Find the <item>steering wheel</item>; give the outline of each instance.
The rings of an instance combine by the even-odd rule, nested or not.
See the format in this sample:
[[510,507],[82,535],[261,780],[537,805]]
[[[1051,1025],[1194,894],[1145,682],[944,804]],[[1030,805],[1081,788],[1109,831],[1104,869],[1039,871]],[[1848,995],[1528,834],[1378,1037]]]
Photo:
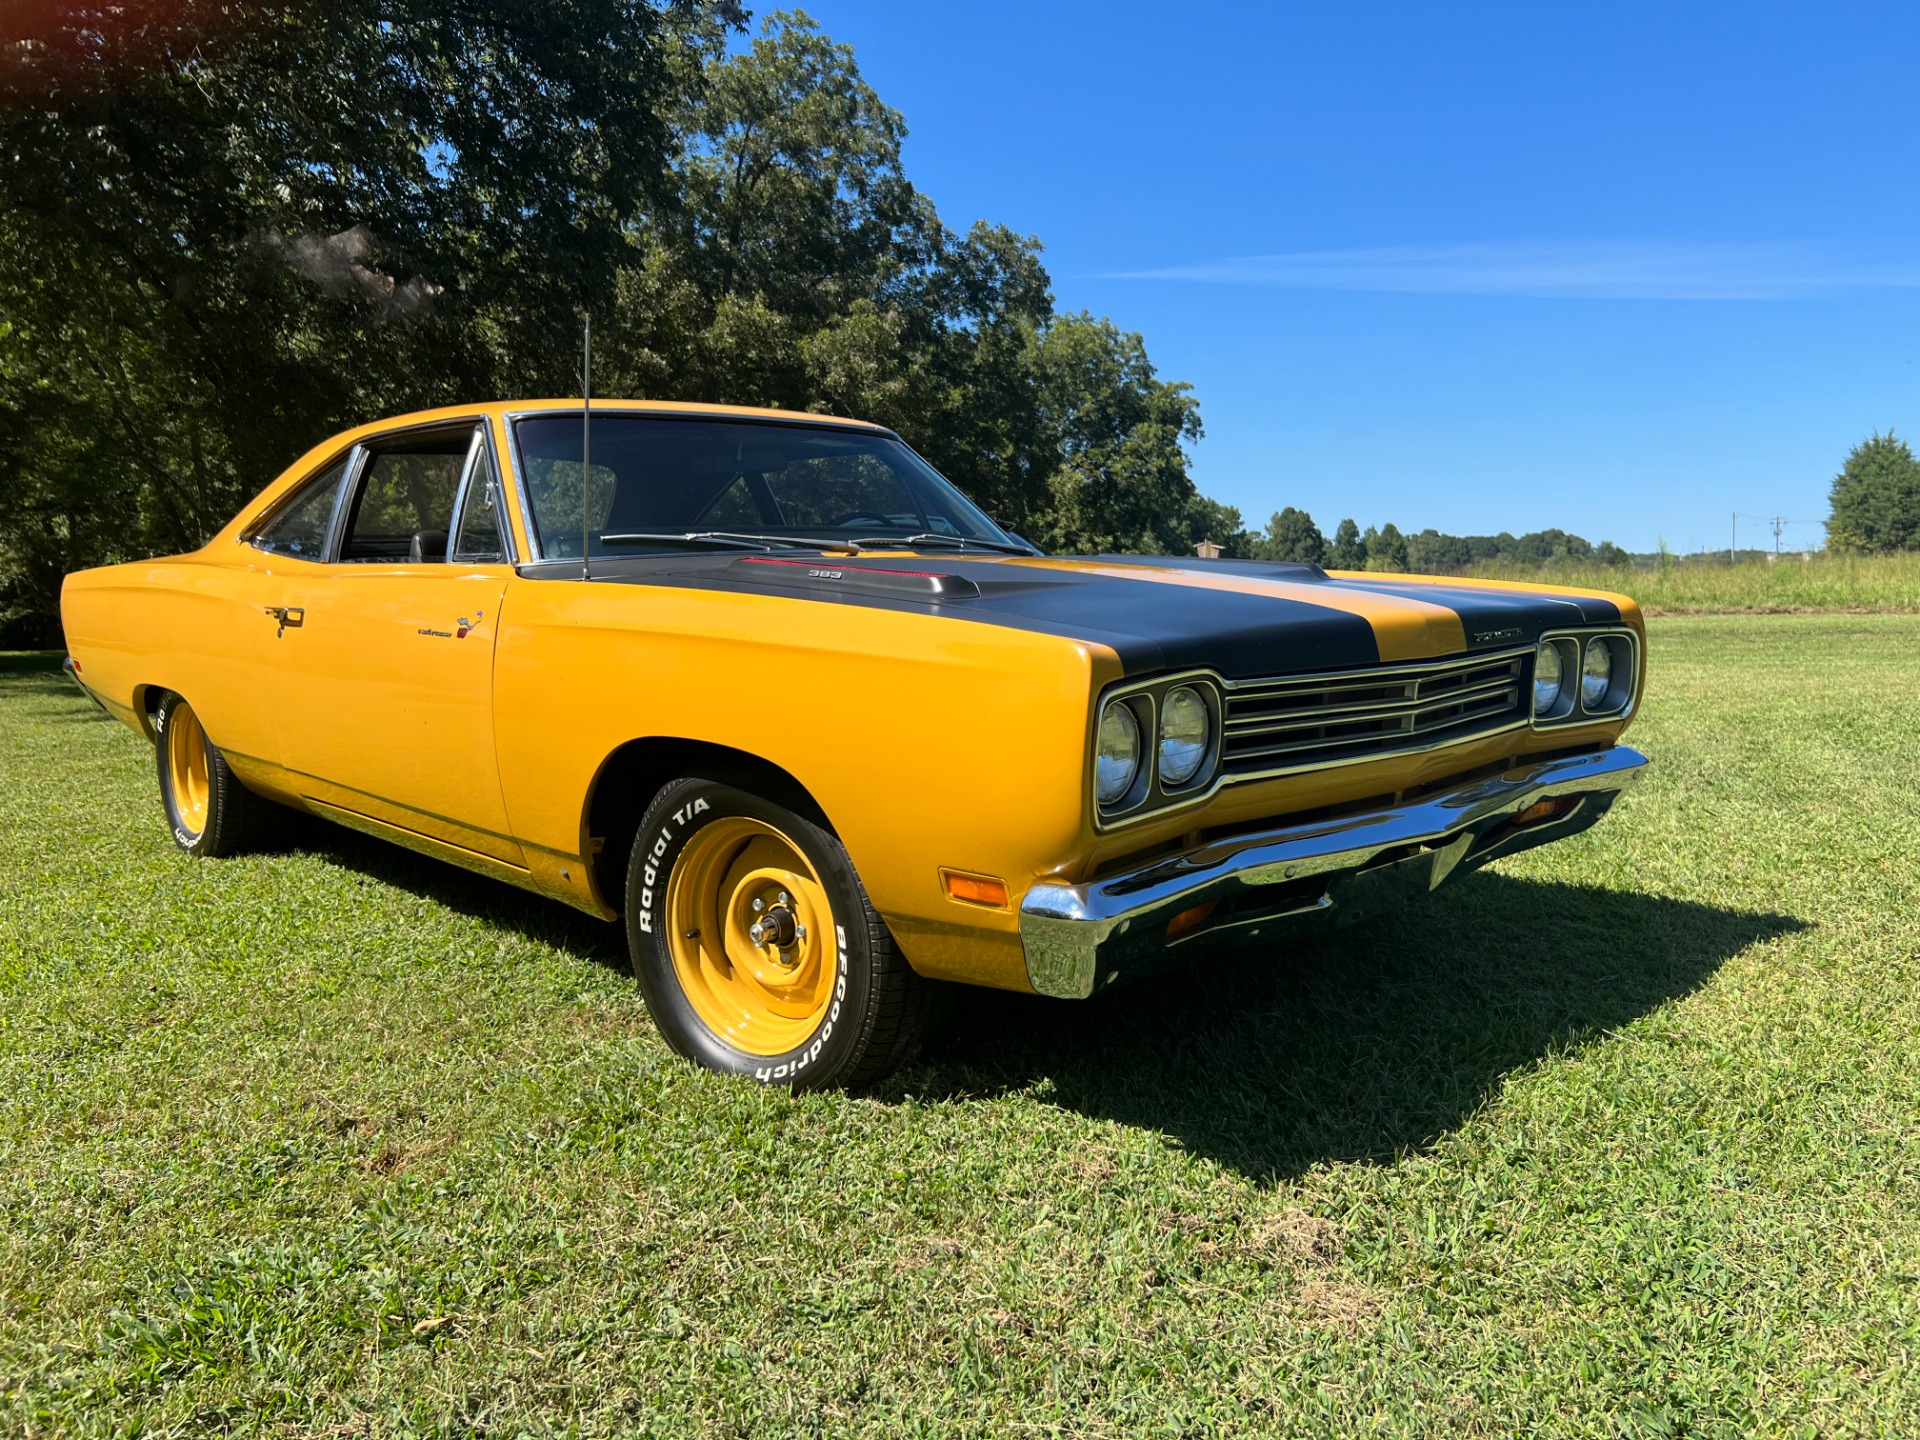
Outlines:
[[854,511],[828,522],[830,526],[835,527],[860,523],[876,523],[890,526],[897,523],[889,517],[869,511]]

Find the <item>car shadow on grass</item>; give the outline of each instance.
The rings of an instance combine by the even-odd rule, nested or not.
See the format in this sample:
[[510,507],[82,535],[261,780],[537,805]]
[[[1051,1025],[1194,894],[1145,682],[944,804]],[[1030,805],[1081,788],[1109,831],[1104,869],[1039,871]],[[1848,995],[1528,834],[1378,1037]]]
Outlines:
[[1190,1150],[1264,1181],[1296,1175],[1321,1162],[1383,1160],[1427,1147],[1460,1126],[1513,1073],[1549,1055],[1574,1050],[1701,986],[1724,962],[1750,946],[1806,927],[1806,922],[1778,914],[1746,913],[1663,897],[1485,873],[1369,925],[1287,945],[1259,943],[1088,1002],[1064,1002],[985,991],[962,992],[949,1035],[885,1092],[954,1099],[1034,1091],[1071,1110],[1163,1132]]
[[288,811],[281,849],[313,855],[385,884],[430,900],[447,908],[630,976],[623,929],[570,907],[385,840],[319,818]]
[[[1729,957],[1808,926],[1790,915],[1730,910],[1678,899],[1481,872],[1451,890],[1354,929],[1290,943],[1253,943],[1085,1003],[955,987],[952,1020],[921,1063],[881,1086],[879,1098],[960,1101],[1033,1093],[1070,1110],[1164,1133],[1189,1149],[1265,1182],[1299,1174],[1321,1162],[1385,1160],[1430,1146],[1460,1126],[1512,1074],[1551,1054],[1570,1052],[1701,986]],[[629,969],[620,927],[357,832],[291,815],[290,846],[620,973]]]

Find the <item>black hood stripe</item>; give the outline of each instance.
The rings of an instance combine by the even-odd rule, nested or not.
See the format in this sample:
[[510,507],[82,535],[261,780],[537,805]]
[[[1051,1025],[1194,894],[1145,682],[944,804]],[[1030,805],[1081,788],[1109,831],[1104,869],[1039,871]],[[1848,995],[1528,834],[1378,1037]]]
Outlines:
[[[885,557],[827,557],[798,564],[741,564],[739,554],[596,558],[592,581],[769,596],[859,606],[1008,627],[1106,647],[1117,655],[1127,676],[1205,667],[1234,680],[1381,664],[1383,635],[1409,613],[1456,612],[1467,649],[1502,648],[1532,641],[1542,630],[1570,624],[1617,621],[1617,607],[1596,597],[1564,598],[1528,592],[1329,578],[1315,567],[1104,556],[1051,564],[924,552],[909,562]],[[1135,578],[1115,573],[1126,566],[1265,583],[1234,588],[1182,583],[1173,575]],[[520,573],[528,579],[579,580],[578,561],[523,566]],[[1431,637],[1451,633],[1451,624],[1433,627],[1424,653],[1454,653]],[[952,584],[906,584],[906,575],[952,577]],[[1406,635],[1397,633],[1390,660],[1406,658]],[[1325,603],[1312,594],[1325,587]]]

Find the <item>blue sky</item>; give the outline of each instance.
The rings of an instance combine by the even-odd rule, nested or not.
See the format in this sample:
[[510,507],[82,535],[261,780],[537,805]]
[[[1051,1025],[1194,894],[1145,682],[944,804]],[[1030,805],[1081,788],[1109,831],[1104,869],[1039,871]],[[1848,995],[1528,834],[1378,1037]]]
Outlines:
[[[1640,549],[1725,546],[1731,510],[1817,521],[1845,451],[1875,428],[1920,431],[1920,127],[1913,101],[1920,7],[1892,4],[1208,6],[1002,3],[903,6],[871,0],[816,0],[809,11],[830,35],[854,46],[868,80],[908,121],[907,172],[955,226],[986,217],[1040,237],[1062,308],[1087,308],[1143,333],[1162,375],[1194,384],[1208,433],[1195,450],[1195,479],[1257,524],[1283,503],[1305,506],[1328,531],[1341,516],[1463,533],[1560,527]],[[1820,527],[1799,525],[1788,542],[1817,543]]]

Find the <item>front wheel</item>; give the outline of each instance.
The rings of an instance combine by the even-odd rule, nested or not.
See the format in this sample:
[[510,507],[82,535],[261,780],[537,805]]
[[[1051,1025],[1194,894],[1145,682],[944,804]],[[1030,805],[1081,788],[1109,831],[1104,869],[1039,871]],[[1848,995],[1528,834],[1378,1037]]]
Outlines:
[[882,1078],[913,1057],[926,1023],[930,986],[909,967],[870,902],[839,839],[823,826],[742,789],[703,779],[683,779],[661,790],[640,823],[628,869],[625,912],[632,965],[655,1022],[673,1050],[712,1069],[796,1089],[862,1086]]

